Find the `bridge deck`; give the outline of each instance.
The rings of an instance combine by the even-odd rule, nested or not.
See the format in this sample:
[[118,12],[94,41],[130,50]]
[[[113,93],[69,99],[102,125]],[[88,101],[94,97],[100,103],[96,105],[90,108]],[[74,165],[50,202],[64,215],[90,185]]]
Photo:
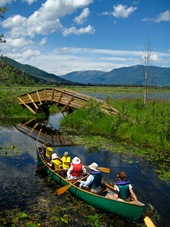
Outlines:
[[47,89],[42,89],[29,93],[23,95],[19,97],[17,97],[19,101],[19,103],[27,108],[34,114],[38,113],[42,108],[42,106],[46,106],[48,108],[53,104],[57,105],[60,109],[61,107],[61,112],[71,112],[75,109],[81,108],[85,108],[88,104],[91,99],[93,99],[100,103],[102,111],[114,115],[118,113],[118,110],[108,105],[103,101],[84,94],[83,94],[66,89],[61,89],[55,88],[53,89],[49,89],[45,88]]

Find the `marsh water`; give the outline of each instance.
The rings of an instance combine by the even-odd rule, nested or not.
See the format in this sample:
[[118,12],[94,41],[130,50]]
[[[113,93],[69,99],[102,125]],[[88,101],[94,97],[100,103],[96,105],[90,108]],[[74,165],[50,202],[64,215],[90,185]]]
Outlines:
[[[80,201],[68,192],[60,196],[56,196],[55,192],[60,186],[51,180],[43,171],[37,172],[37,164],[36,145],[41,146],[44,140],[48,140],[52,139],[53,146],[53,150],[61,157],[66,150],[70,153],[71,157],[78,156],[86,166],[95,161],[98,165],[110,168],[111,174],[103,173],[103,176],[106,182],[113,183],[116,179],[116,174],[121,170],[125,171],[133,186],[139,200],[146,204],[145,214],[153,220],[157,227],[170,226],[170,198],[169,194],[170,190],[170,182],[160,180],[157,176],[155,170],[157,168],[145,160],[129,154],[123,154],[123,149],[121,144],[122,153],[117,153],[116,150],[119,145],[115,143],[115,153],[107,150],[88,149],[80,145],[78,146],[65,135],[60,132],[60,119],[63,117],[60,113],[49,117],[46,121],[39,123],[34,118],[32,122],[23,122],[19,124],[6,127],[0,127],[0,226],[27,226],[32,227],[39,226],[43,227],[48,226],[112,226],[144,226],[142,219],[135,223],[113,215],[107,214]],[[40,132],[44,132],[42,137]],[[55,135],[57,135],[57,139],[55,141]],[[133,148],[129,147],[129,151]]]
[[[119,93],[120,92],[111,94],[110,93],[104,92],[103,94],[101,93],[88,93],[88,95],[89,95],[96,98],[104,100],[104,98],[105,100],[107,96],[108,97],[116,99],[126,98],[126,99],[130,98],[134,99],[132,98],[143,98],[143,94],[141,93],[129,93],[125,92]],[[155,99],[164,100],[170,100],[170,91],[168,92],[149,92],[147,96],[148,99],[157,100]]]

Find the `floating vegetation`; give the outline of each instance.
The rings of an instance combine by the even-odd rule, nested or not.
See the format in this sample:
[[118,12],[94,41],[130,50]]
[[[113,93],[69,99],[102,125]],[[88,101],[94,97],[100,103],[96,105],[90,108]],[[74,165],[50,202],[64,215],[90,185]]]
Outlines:
[[24,151],[20,150],[18,150],[13,144],[12,146],[2,147],[0,147],[0,153],[1,155],[10,156],[15,156],[20,154]]

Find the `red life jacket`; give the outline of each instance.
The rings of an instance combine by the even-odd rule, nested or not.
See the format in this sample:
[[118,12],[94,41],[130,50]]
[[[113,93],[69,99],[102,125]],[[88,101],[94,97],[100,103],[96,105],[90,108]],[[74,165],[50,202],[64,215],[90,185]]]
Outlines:
[[73,170],[71,172],[72,177],[73,176],[77,176],[75,177],[80,176],[82,175],[82,163],[77,164],[73,164],[72,162]]

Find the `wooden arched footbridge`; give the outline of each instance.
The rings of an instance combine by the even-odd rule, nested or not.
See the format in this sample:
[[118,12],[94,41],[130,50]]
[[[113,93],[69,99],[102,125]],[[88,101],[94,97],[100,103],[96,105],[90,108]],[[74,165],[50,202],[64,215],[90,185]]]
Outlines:
[[92,97],[90,96],[75,92],[71,90],[54,88],[53,89],[45,88],[47,89],[42,89],[29,93],[23,95],[19,97],[17,97],[19,101],[19,104],[24,106],[30,110],[33,114],[40,112],[44,111],[42,112],[48,113],[49,108],[54,104],[60,109],[62,113],[65,112],[71,113],[72,112],[76,109],[81,108],[86,108],[86,107],[91,99],[93,99],[100,103],[101,109],[104,112],[108,114],[114,115],[118,113],[118,110],[110,106],[103,101]]

